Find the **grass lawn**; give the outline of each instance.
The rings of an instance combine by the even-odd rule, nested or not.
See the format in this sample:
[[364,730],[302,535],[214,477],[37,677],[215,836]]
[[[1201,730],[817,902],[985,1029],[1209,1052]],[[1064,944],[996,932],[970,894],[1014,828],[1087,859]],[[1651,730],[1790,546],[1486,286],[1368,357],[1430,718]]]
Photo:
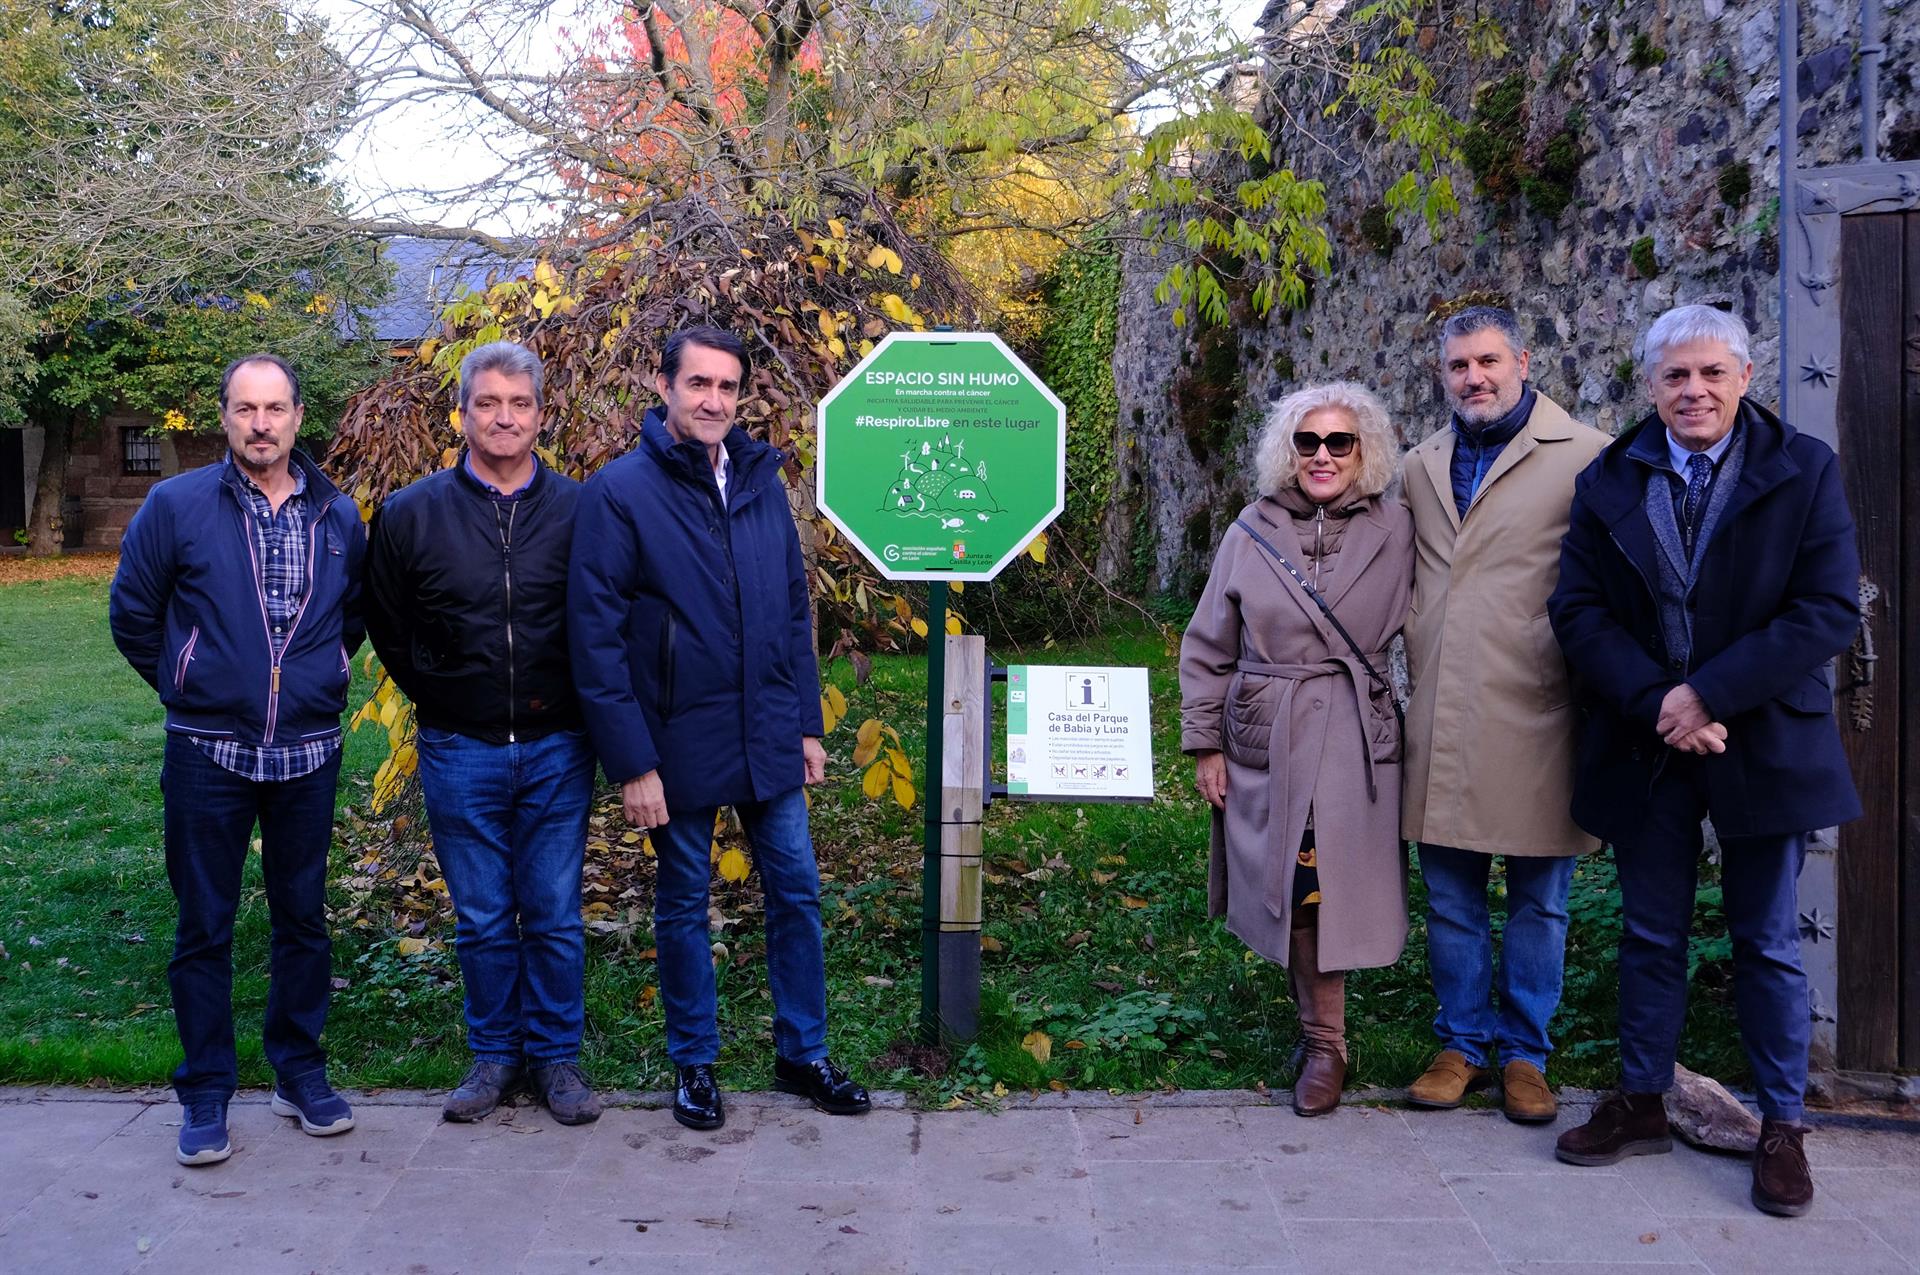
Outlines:
[[[863,688],[843,662],[828,673],[849,695],[850,715],[828,740],[834,783],[814,795],[814,832],[822,865],[834,1055],[873,1084],[914,1088],[925,1100],[1032,1087],[1139,1089],[1287,1084],[1296,1025],[1283,971],[1252,956],[1205,915],[1206,814],[1178,748],[1175,664],[1158,634],[1120,634],[1020,659],[1148,665],[1160,724],[1154,740],[1160,800],[1150,806],[995,802],[988,811],[983,1030],[980,1041],[920,1074],[906,1065],[918,1004],[920,812],[863,797],[851,758],[854,729],[869,715],[896,727],[917,767],[924,717],[924,661],[880,658]],[[160,707],[113,649],[106,627],[106,580],[81,577],[0,584],[0,767],[7,776],[0,825],[0,1080],[162,1084],[178,1057],[165,979],[174,911],[160,848]],[[358,1087],[449,1085],[466,1062],[450,912],[430,857],[367,812],[370,777],[387,750],[383,734],[349,734],[334,866],[336,996],[327,1034],[336,1081]],[[651,866],[644,843],[628,843],[610,795],[595,816],[588,858],[587,1068],[599,1084],[660,1088],[669,1076],[650,933]],[[1604,1086],[1615,1074],[1613,947],[1619,926],[1611,863],[1603,854],[1584,861],[1575,879],[1565,1001],[1556,1022],[1555,1081]],[[715,882],[713,919],[721,977],[722,1084],[761,1089],[769,1083],[772,1021],[756,882]],[[1405,1085],[1430,1054],[1432,1013],[1415,875],[1415,930],[1400,964],[1350,978],[1350,1043],[1358,1083]],[[1717,886],[1703,885],[1692,1019],[1681,1055],[1686,1064],[1734,1083],[1746,1078],[1734,1028]],[[243,1084],[270,1081],[257,1036],[266,990],[266,908],[254,859],[237,929],[235,997]],[[1021,1044],[1035,1030],[1052,1043],[1045,1063]],[[356,705],[370,689],[356,659]]]

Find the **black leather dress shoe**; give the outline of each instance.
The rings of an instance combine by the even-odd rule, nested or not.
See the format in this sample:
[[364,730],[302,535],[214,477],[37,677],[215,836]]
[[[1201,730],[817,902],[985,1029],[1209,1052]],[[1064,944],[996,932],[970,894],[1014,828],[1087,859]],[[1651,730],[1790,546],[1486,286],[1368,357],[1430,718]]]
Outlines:
[[720,1128],[725,1123],[725,1112],[720,1092],[710,1063],[677,1067],[677,1086],[673,1106],[673,1116],[681,1125],[698,1130],[712,1130]]
[[817,1109],[830,1114],[844,1115],[863,1114],[871,1108],[869,1093],[826,1057],[803,1064],[776,1057],[774,1071],[775,1090],[808,1098]]

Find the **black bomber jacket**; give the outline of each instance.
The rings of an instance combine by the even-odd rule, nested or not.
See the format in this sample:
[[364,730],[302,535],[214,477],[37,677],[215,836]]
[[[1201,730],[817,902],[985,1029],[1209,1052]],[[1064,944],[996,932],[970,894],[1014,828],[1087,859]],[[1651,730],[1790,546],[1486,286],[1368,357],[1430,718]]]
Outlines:
[[539,463],[529,488],[515,500],[499,500],[470,473],[464,453],[454,466],[415,482],[386,501],[373,521],[366,573],[366,616],[369,635],[386,670],[414,705],[419,726],[496,743],[534,739],[563,729],[580,730],[582,720],[571,677],[565,619],[567,578],[579,484]]

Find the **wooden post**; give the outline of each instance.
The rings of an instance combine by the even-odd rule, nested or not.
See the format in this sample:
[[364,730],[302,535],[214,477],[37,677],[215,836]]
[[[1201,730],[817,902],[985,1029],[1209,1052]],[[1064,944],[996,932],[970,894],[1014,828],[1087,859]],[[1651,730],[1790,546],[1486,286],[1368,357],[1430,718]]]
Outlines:
[[934,786],[944,771],[942,760],[946,640],[945,635],[948,586],[942,579],[929,582],[927,614],[928,634],[928,674],[925,766],[922,771],[924,826],[922,885],[922,949],[920,1034],[924,1044],[939,1045],[941,1033],[939,1020],[940,906],[942,811],[934,799]]
[[987,716],[987,665],[984,637],[978,635],[948,635],[945,639],[943,718],[939,799],[940,834],[939,933],[939,1022],[945,1039],[967,1043],[977,1035],[980,997],[980,934],[982,919],[982,824],[986,770]]

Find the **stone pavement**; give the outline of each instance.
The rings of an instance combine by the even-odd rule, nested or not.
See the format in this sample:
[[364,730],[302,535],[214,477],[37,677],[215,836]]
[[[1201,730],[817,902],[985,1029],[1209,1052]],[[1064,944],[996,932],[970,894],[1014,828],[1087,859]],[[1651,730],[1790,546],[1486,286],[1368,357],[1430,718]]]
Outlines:
[[1002,1113],[906,1111],[897,1099],[863,1119],[828,1118],[778,1095],[731,1095],[730,1124],[716,1135],[683,1131],[663,1109],[611,1108],[596,1126],[567,1130],[525,1105],[473,1127],[441,1124],[433,1095],[385,1094],[357,1101],[358,1128],[337,1138],[309,1139],[250,1093],[233,1106],[234,1158],[219,1166],[187,1170],[172,1160],[179,1108],[148,1096],[0,1089],[0,1273],[192,1272],[199,1275],[347,1272],[383,1275],[735,1272],[1006,1271],[1536,1272],[1542,1275],[1760,1271],[1913,1272],[1920,1269],[1920,1127],[1875,1118],[1829,1119],[1808,1142],[1820,1194],[1809,1217],[1775,1220],[1749,1207],[1746,1162],[1685,1149],[1600,1170],[1564,1167],[1550,1156],[1554,1129],[1516,1127],[1490,1109],[1431,1113],[1358,1105],[1309,1121],[1255,1093],[1013,1099]]

